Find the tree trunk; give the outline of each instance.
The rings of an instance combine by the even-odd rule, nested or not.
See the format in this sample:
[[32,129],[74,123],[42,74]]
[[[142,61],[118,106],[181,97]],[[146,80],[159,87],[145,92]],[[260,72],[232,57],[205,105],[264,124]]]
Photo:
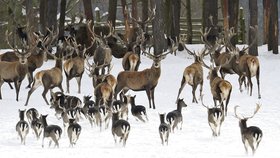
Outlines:
[[270,17],[269,22],[268,43],[268,50],[272,50],[273,52],[273,54],[278,54],[278,30],[278,6],[277,4],[278,0],[272,0],[270,4]]
[[[208,41],[212,44],[214,44],[218,35],[218,29],[217,25],[218,21],[218,4],[217,0],[203,0],[203,19],[202,24],[203,22],[203,28],[211,28],[211,30],[207,37]],[[211,23],[210,17],[212,17],[212,21]]]
[[61,37],[64,36],[64,27],[65,19],[66,5],[66,0],[61,0],[60,7],[60,11],[59,26],[59,36],[57,37]]
[[25,1],[26,5],[26,16],[27,26],[29,26],[29,28],[33,28],[34,29],[33,27],[35,26],[35,20],[33,10],[33,5],[32,0],[27,0]]
[[154,1],[156,7],[155,16],[154,21],[153,19],[153,24],[154,48],[154,55],[158,55],[163,53],[163,51],[167,49],[167,42],[164,36],[164,27],[163,12],[164,6],[163,1],[157,0]]
[[[238,34],[238,20],[239,4],[239,0],[229,0],[228,3],[228,17],[229,15],[228,22],[229,28],[230,28],[234,27],[234,31]],[[232,45],[235,46],[238,42],[238,35],[237,35],[233,37],[231,41]]]
[[174,2],[171,0],[166,0],[164,3],[163,1],[164,5],[164,13],[163,13],[165,18],[163,19],[165,24],[165,28],[164,30],[166,31],[164,31],[168,38],[170,35],[171,37],[172,17],[171,4]]
[[[132,0],[132,11],[131,15],[134,19],[138,19],[137,8],[137,0]],[[137,27],[137,24],[134,20],[133,22],[133,26],[132,24],[133,28],[135,28]]]
[[92,5],[91,0],[83,0],[84,7],[84,11],[85,15],[87,21],[92,21],[92,25],[94,25],[94,19],[92,9]]
[[224,30],[229,30],[229,23],[228,16],[229,18],[228,12],[229,14],[228,7],[228,0],[221,0],[222,6],[223,20]]
[[117,4],[117,0],[109,0],[109,8],[108,13],[109,11],[108,20],[109,21],[111,21],[113,27],[117,26],[116,25],[116,18]]
[[46,31],[46,29],[45,29],[47,25],[46,21],[47,17],[47,0],[40,0],[40,12],[39,10],[40,14],[40,20],[39,29],[44,35]]
[[[145,21],[148,19],[148,0],[142,0],[142,20]],[[145,31],[143,32],[148,32],[148,24],[144,25],[146,24],[142,24],[141,28]]]
[[180,28],[180,16],[181,4],[181,0],[173,0],[172,3],[172,20],[173,18],[172,22],[171,31],[171,36],[174,41],[175,41],[177,36],[177,40],[179,40]]
[[58,1],[56,0],[48,0],[47,3],[48,4],[47,7],[47,26],[48,28],[52,28],[56,29],[57,27],[57,17]]
[[130,37],[131,31],[128,14],[128,10],[126,0],[121,0],[123,14],[124,18],[125,32],[125,38],[124,40],[128,43],[132,42],[131,41]]
[[263,17],[264,18],[263,21],[264,25],[263,23],[263,39],[264,37],[263,41],[265,41],[262,43],[267,44],[268,42],[268,30],[270,15],[270,0],[263,0],[263,6],[264,10]]
[[[257,0],[249,0],[249,4],[250,20],[250,26],[253,27],[258,26],[258,13]],[[256,56],[258,56],[257,44],[257,42],[258,44],[257,39],[256,39],[256,43],[255,41],[254,44],[249,49],[249,54]],[[254,32],[251,28],[249,31],[249,44],[251,44],[254,40],[256,37],[257,38],[257,32]]]
[[187,38],[185,42],[189,44],[193,43],[192,42],[192,36],[193,38],[192,29],[191,12],[191,4],[190,0],[186,0],[186,14],[187,30]]

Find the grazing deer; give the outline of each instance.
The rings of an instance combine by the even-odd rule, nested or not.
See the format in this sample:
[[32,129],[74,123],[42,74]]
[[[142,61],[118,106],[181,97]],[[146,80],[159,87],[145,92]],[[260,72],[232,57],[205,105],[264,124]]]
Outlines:
[[177,101],[177,109],[172,111],[167,114],[166,119],[171,128],[174,134],[174,129],[178,127],[179,122],[181,125],[180,129],[182,129],[183,119],[182,112],[181,114],[182,108],[183,107],[187,107],[187,105],[184,101],[184,100],[179,98]]
[[148,121],[147,113],[146,112],[146,108],[142,105],[136,105],[135,102],[136,95],[132,96],[128,95],[126,96],[125,94],[124,98],[125,97],[127,101],[128,99],[131,106],[131,111],[132,115],[136,118],[137,122],[139,120],[145,123],[147,121]]
[[252,150],[253,154],[254,155],[258,147],[260,142],[261,142],[263,135],[262,131],[259,127],[253,126],[247,126],[247,120],[254,117],[254,116],[258,111],[260,109],[260,105],[258,103],[257,106],[255,110],[253,115],[250,117],[241,117],[237,115],[236,109],[240,106],[235,106],[234,109],[235,113],[235,117],[239,119],[239,125],[241,132],[242,141],[244,145],[247,155],[248,153],[248,148],[249,146]]
[[119,119],[119,115],[118,112],[113,112],[112,119],[112,129],[111,129],[113,137],[114,137],[115,143],[117,143],[117,137],[121,138],[120,139],[119,141],[120,143],[123,142],[123,147],[125,147],[126,143],[127,140],[130,132],[130,127],[131,129],[129,122],[125,120]]
[[49,105],[49,103],[46,97],[47,92],[52,89],[56,87],[58,87],[63,93],[62,82],[63,78],[62,73],[62,58],[60,57],[58,58],[51,54],[56,60],[55,67],[52,68],[47,70],[42,70],[36,73],[34,77],[34,81],[31,88],[28,92],[27,99],[25,105],[26,106],[27,106],[31,95],[39,86],[43,85],[44,89],[42,95],[47,105]]
[[25,110],[19,110],[19,116],[20,120],[16,125],[16,130],[21,140],[21,144],[24,144],[25,146],[26,138],[26,137],[29,132],[29,127],[28,123],[24,120]]
[[44,129],[42,143],[42,147],[44,147],[44,139],[46,138],[50,138],[49,146],[49,148],[52,142],[52,141],[56,144],[53,146],[59,148],[59,145],[58,140],[61,138],[62,130],[58,125],[48,125],[46,119],[46,117],[49,115],[42,115],[41,114],[40,119],[43,125]]
[[185,48],[190,55],[194,56],[195,61],[194,62],[194,63],[186,67],[184,71],[183,76],[179,90],[177,98],[177,101],[179,97],[181,93],[181,92],[186,84],[190,84],[188,85],[192,86],[192,92],[193,98],[192,102],[195,103],[197,103],[198,102],[196,98],[195,92],[197,88],[198,85],[200,85],[200,96],[202,95],[203,83],[203,70],[201,61],[204,56],[206,55],[205,51],[207,50],[203,49],[200,54],[196,54],[196,53],[189,50],[184,46]]
[[81,127],[78,123],[75,122],[75,119],[69,119],[69,125],[67,130],[68,136],[70,142],[70,146],[73,147],[75,145],[76,145],[77,140],[78,140],[81,133],[82,128]]
[[159,132],[159,133],[161,140],[162,145],[164,145],[165,142],[167,146],[168,145],[168,141],[170,130],[170,126],[166,123],[165,122],[165,113],[161,114],[159,114],[160,119]]
[[224,120],[224,113],[222,109],[221,110],[221,106],[210,108],[203,103],[203,97],[201,97],[202,104],[206,109],[207,107],[208,119],[208,123],[212,131],[212,136],[215,137],[220,136],[220,132],[221,126]]
[[[149,53],[145,53],[149,58],[153,60],[153,64],[152,67],[141,71],[123,71],[118,74],[117,79],[117,85],[115,89],[114,98],[116,99],[119,92],[123,91],[124,94],[130,89],[134,91],[144,91],[145,89],[149,102],[149,107],[152,108],[153,103],[153,109],[155,109],[154,94],[155,87],[157,86],[158,82],[161,72],[161,68],[160,63],[166,56],[169,52],[158,55],[153,55]],[[151,100],[152,101],[152,105],[151,102]]]

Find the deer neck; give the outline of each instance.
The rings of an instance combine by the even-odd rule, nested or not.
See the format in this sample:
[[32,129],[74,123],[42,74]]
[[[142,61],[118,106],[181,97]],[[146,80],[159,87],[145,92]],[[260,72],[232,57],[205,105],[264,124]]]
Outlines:
[[248,120],[240,120],[239,124],[241,132],[242,133],[247,129],[247,125],[246,121]]
[[165,123],[165,118],[163,114],[161,114],[160,117],[160,123]]
[[119,120],[119,114],[117,113],[113,113],[112,118],[112,124],[113,126],[115,122]]
[[61,59],[57,59],[55,65],[55,67],[60,69],[61,71],[62,69],[62,60]]
[[19,114],[20,121],[21,119],[23,122],[24,118],[24,111],[20,111]]
[[44,128],[48,126],[46,119],[47,118],[42,117],[42,120],[41,120]]

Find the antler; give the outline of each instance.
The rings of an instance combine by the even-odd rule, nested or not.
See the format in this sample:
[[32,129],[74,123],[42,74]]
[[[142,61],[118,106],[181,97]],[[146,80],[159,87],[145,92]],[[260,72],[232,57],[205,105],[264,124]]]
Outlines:
[[242,118],[239,116],[238,115],[236,111],[236,109],[240,106],[237,105],[234,107],[235,117],[239,119],[249,119],[254,117],[257,112],[258,112],[260,108],[260,104],[256,104],[256,108],[252,116],[248,117],[244,117]]
[[129,18],[131,19],[139,25],[141,26],[146,24],[150,22],[154,19],[155,15],[155,11],[156,7],[155,8],[151,9],[153,10],[149,9],[149,14],[150,12],[148,19],[144,21],[143,20],[139,18],[139,20],[136,19],[132,17],[131,13],[129,13]]
[[203,101],[203,97],[204,95],[201,96],[201,100],[202,106],[203,106],[208,109],[209,109],[209,107],[205,105]]
[[234,38],[232,37],[236,35],[236,32],[234,31],[234,27],[230,28],[229,30],[225,30],[224,37],[223,42],[224,40],[224,43],[230,50],[232,53],[235,49],[236,51],[236,47],[233,46],[231,42],[231,39]]
[[5,35],[5,39],[9,47],[15,51],[16,52],[20,52],[17,47],[17,45],[15,49],[12,45],[11,45],[9,41],[9,37],[12,33],[13,32],[9,33],[8,30],[6,30]]
[[252,116],[248,117],[247,118],[247,119],[251,118],[255,117],[254,116],[259,110],[261,106],[261,105],[257,103],[256,106],[256,108]]
[[255,34],[255,37],[250,45],[247,47],[244,46],[241,51],[244,52],[248,49],[252,47],[255,43],[257,40],[257,35],[256,35],[258,28],[257,24],[255,27],[250,26],[250,29],[252,29],[254,34]]

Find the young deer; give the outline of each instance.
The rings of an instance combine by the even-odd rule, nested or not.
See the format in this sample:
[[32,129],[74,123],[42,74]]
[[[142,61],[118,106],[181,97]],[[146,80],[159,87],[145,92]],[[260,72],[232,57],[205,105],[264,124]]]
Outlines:
[[76,145],[77,140],[78,140],[81,133],[82,128],[81,127],[78,123],[76,123],[75,119],[69,119],[69,125],[67,130],[68,136],[70,142],[70,146],[73,147],[75,145]]
[[120,114],[119,118],[123,119],[124,120],[128,120],[128,104],[129,102],[127,98],[129,98],[125,96],[124,99],[124,101],[118,100],[113,101],[112,109]]
[[142,105],[136,105],[135,102],[136,95],[132,96],[128,95],[127,97],[126,95],[123,97],[127,98],[124,100],[129,100],[129,102],[131,106],[131,111],[132,115],[136,118],[137,122],[139,120],[145,123],[147,121],[148,121],[147,113],[146,112],[146,108]]
[[167,114],[166,119],[171,128],[174,134],[174,129],[178,127],[179,122],[181,125],[180,129],[182,129],[183,119],[182,112],[181,114],[182,108],[183,107],[187,107],[187,105],[184,101],[183,99],[178,99],[177,102],[177,109],[172,111]]
[[254,117],[254,116],[258,111],[260,109],[260,105],[258,103],[257,105],[253,115],[250,117],[241,117],[237,115],[236,109],[240,106],[235,106],[234,109],[235,113],[235,117],[239,119],[239,125],[241,132],[242,141],[244,145],[247,155],[248,153],[248,148],[249,146],[252,150],[253,154],[254,155],[258,147],[260,142],[261,142],[263,135],[262,131],[259,127],[253,126],[251,126],[247,127],[247,120]]
[[224,120],[224,113],[222,109],[221,110],[221,106],[210,108],[203,103],[203,95],[201,98],[202,104],[206,109],[207,107],[208,119],[208,123],[212,131],[212,136],[215,137],[220,136],[220,131],[222,124]]
[[165,122],[165,113],[161,114],[159,114],[160,119],[159,132],[159,133],[161,140],[162,145],[164,145],[165,142],[167,146],[168,145],[168,141],[170,130],[170,126],[166,123]]
[[20,120],[16,125],[16,130],[21,140],[21,144],[24,144],[25,146],[26,138],[26,137],[29,132],[29,127],[28,123],[24,120],[25,110],[19,110],[19,116]]
[[[114,99],[115,98],[116,99],[118,94],[122,91],[123,95],[124,94],[130,89],[134,91],[144,91],[145,89],[149,102],[149,107],[152,108],[153,103],[153,109],[155,109],[154,94],[155,87],[157,86],[161,71],[160,61],[164,59],[169,52],[158,55],[153,55],[149,53],[144,53],[147,54],[149,58],[153,60],[153,64],[152,67],[141,71],[123,71],[118,74],[117,79],[117,85],[115,89]],[[151,100],[152,101],[152,105],[151,102]]]
[[41,114],[40,119],[43,125],[44,129],[42,143],[42,147],[44,147],[44,139],[46,138],[50,138],[49,146],[49,148],[52,142],[52,140],[55,144],[54,147],[58,147],[59,149],[59,145],[58,140],[61,138],[62,130],[58,125],[48,125],[46,119],[46,117],[49,115],[42,115]]
[[123,142],[123,147],[125,147],[126,143],[127,140],[130,132],[130,126],[129,122],[128,122],[125,120],[119,119],[119,115],[118,112],[113,112],[112,119],[112,129],[111,129],[113,137],[114,137],[115,143],[117,143],[117,137],[121,138],[120,139],[119,143]]

